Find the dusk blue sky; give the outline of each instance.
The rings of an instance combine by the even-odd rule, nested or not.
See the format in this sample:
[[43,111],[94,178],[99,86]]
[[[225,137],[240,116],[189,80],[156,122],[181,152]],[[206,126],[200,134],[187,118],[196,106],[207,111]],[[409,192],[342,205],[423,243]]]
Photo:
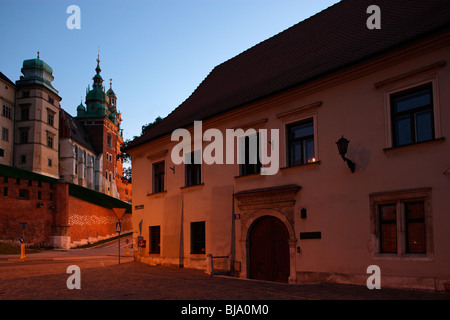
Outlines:
[[[181,104],[196,88],[214,67],[278,33],[338,2],[334,0],[136,0],[125,1],[109,0],[72,1],[58,0],[0,0],[0,27],[2,31],[0,57],[0,71],[14,82],[20,78],[23,60],[36,57],[39,50],[41,59],[52,67],[55,79],[52,83],[62,97],[61,106],[72,115],[76,116],[76,108],[85,99],[87,86],[92,84],[99,46],[104,85],[107,91],[112,77],[112,86],[118,98],[118,109],[122,112],[124,139],[140,135],[142,125],[152,122],[157,116],[164,117]],[[65,24],[70,15],[65,11],[73,3],[81,8],[81,30],[69,30]]]

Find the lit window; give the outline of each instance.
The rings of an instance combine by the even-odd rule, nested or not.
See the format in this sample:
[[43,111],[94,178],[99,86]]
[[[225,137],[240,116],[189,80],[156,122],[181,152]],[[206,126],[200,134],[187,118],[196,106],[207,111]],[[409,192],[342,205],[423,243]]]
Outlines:
[[312,162],[315,162],[314,137],[314,128],[313,119],[309,119],[287,125],[287,152],[288,166],[293,166],[305,164]]

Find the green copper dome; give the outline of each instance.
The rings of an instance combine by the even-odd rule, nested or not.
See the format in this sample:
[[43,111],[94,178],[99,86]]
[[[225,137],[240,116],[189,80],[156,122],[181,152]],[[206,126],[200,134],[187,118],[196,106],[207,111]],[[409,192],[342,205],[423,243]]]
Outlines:
[[40,59],[38,54],[37,59],[29,59],[23,61],[23,65],[21,71],[23,75],[16,83],[17,86],[37,84],[46,87],[57,95],[58,91],[50,84],[54,79],[53,74],[52,76],[53,71],[51,67],[42,60]]
[[85,108],[83,104],[81,102],[80,104],[77,108],[77,110],[80,110],[85,111]]
[[95,100],[105,101],[105,97],[106,97],[105,93],[102,89],[98,88],[94,88],[87,93],[86,98],[86,102],[90,101]]
[[53,72],[52,68],[46,63],[38,58],[34,59],[29,59],[24,61],[23,64],[23,69],[41,69],[50,74],[54,73]]

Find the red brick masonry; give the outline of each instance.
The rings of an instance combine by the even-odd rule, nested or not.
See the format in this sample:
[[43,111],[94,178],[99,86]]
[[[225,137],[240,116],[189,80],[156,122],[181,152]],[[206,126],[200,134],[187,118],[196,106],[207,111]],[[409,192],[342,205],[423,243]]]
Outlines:
[[[127,207],[129,213],[125,213],[121,219],[122,231],[131,231],[131,206],[119,200],[86,188],[73,185],[33,173],[6,166],[1,166],[0,171],[0,241],[18,242],[23,233],[26,245],[45,247],[51,246],[51,236],[69,236],[72,242],[92,238],[111,235],[115,233],[117,219],[112,209],[114,207]],[[26,228],[23,232],[20,223],[27,222]]]

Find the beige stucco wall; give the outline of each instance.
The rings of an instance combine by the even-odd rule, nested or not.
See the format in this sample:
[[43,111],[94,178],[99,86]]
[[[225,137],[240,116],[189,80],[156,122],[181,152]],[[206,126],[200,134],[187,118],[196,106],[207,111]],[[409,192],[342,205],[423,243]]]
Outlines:
[[[366,284],[368,265],[380,266],[382,286],[411,287],[443,290],[446,283],[450,283],[450,235],[447,230],[450,223],[448,194],[450,190],[450,151],[448,139],[450,134],[450,67],[446,65],[424,68],[446,59],[450,53],[450,46],[440,38],[369,62],[290,91],[204,122],[203,132],[210,127],[219,129],[223,132],[228,128],[241,128],[253,123],[255,128],[278,129],[280,133],[280,171],[274,176],[255,175],[235,178],[239,175],[238,165],[202,165],[202,185],[184,189],[184,165],[173,165],[170,155],[172,148],[179,142],[171,142],[169,135],[132,150],[133,202],[133,225],[135,237],[139,235],[138,224],[142,221],[142,236],[148,241],[149,226],[161,225],[161,255],[148,255],[148,247],[141,250],[141,261],[152,263],[166,263],[206,269],[207,253],[217,256],[234,254],[234,260],[241,263],[240,277],[247,277],[248,255],[246,251],[248,226],[256,217],[266,215],[271,210],[275,216],[287,216],[280,206],[242,210],[232,195],[241,191],[285,185],[297,185],[302,188],[295,194],[292,225],[293,235],[290,241],[291,282],[331,281]],[[372,233],[370,195],[383,192],[430,188],[431,192],[427,233],[429,244],[427,254],[421,256],[411,255],[384,256],[377,254]],[[435,141],[401,148],[390,149],[389,93],[429,82],[433,84],[435,104]],[[314,118],[316,163],[286,169],[285,150],[285,124],[310,117]],[[202,255],[190,254],[190,222],[206,221],[206,254]],[[152,194],[152,163],[165,160],[165,193]],[[356,163],[356,172],[352,173],[339,155],[335,143],[342,135],[351,140],[347,157]],[[321,231],[321,239],[300,240],[299,232],[310,232]],[[386,82],[377,87],[380,82],[400,75],[400,80]],[[301,208],[308,210],[306,220],[300,217]],[[242,214],[240,219],[232,220],[232,213]],[[210,142],[202,142],[204,148]]]
[[[4,156],[0,158],[0,164],[8,165],[12,165],[13,157],[13,147],[14,127],[13,123],[14,117],[14,113],[15,87],[8,82],[0,78],[0,149],[4,149]],[[10,108],[11,112],[11,118],[8,118],[2,115],[4,105]],[[8,129],[8,141],[2,140],[2,128]]]
[[[60,105],[59,104],[60,98],[54,94],[37,87],[25,87],[17,90],[16,95],[17,95],[15,113],[16,124],[15,129],[15,151],[14,166],[19,168],[29,170],[41,174],[50,176],[55,178],[59,178],[58,164],[59,116]],[[21,128],[28,128],[28,143],[24,144],[20,144],[20,132]],[[29,120],[21,120],[21,105],[29,105]],[[47,121],[47,115],[49,109],[54,113],[53,125],[49,125]],[[51,134],[53,138],[53,148],[47,147],[47,133]],[[29,97],[25,98],[22,97],[22,91],[29,91]],[[21,154],[26,156],[26,163],[20,163]],[[47,101],[50,95],[54,100],[53,104]],[[51,166],[48,166],[48,159],[51,159]]]

